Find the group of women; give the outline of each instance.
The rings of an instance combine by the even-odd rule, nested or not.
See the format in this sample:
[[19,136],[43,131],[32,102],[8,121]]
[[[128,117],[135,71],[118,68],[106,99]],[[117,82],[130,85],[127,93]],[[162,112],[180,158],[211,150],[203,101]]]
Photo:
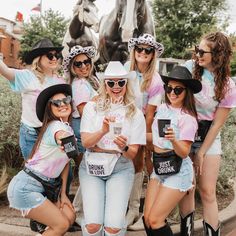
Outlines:
[[[11,207],[20,210],[23,216],[34,220],[46,226],[41,231],[41,235],[64,235],[75,220],[75,210],[66,193],[66,189],[70,167],[70,160],[64,151],[61,139],[74,133],[77,139],[79,150],[78,158],[80,187],[83,205],[82,233],[86,236],[125,235],[127,227],[139,218],[139,206],[143,176],[143,168],[145,158],[150,177],[147,189],[144,207],[143,223],[148,236],[167,236],[174,235],[166,219],[172,210],[179,204],[181,219],[181,236],[193,235],[194,211],[194,190],[196,186],[195,173],[198,181],[203,207],[203,215],[204,235],[220,235],[220,226],[216,196],[216,183],[220,166],[221,152],[220,129],[224,124],[231,109],[236,106],[236,87],[230,76],[230,61],[232,50],[228,37],[220,32],[205,35],[195,49],[193,58],[181,66],[175,66],[168,76],[160,76],[156,69],[156,61],[164,50],[164,46],[156,41],[153,36],[146,34],[129,40],[130,60],[123,66],[119,61],[111,61],[103,73],[93,74],[93,58],[95,54],[95,47],[74,46],[62,62],[66,83],[57,73],[60,63],[60,53],[63,47],[54,47],[50,39],[43,39],[36,43],[28,54],[26,62],[30,65],[29,69],[18,70],[9,68],[0,60],[0,73],[10,81],[11,88],[22,94],[22,112],[20,132],[20,146],[26,162],[24,168],[11,181],[8,188],[8,197]],[[167,121],[163,129],[160,124]],[[50,187],[59,191],[50,191]]]

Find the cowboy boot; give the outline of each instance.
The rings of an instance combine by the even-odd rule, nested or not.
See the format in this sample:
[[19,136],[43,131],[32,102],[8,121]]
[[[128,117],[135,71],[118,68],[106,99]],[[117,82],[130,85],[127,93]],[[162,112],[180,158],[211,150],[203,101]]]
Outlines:
[[173,233],[169,225],[170,224],[167,224],[162,227],[157,229],[151,229],[151,236],[173,236]]
[[193,236],[194,232],[194,212],[191,212],[191,213],[184,217],[184,219],[181,215],[181,223],[180,232],[180,236]]
[[217,229],[218,230],[214,230],[211,225],[210,225],[204,221],[203,220],[203,224],[204,236],[220,236],[220,223],[219,225]]
[[130,197],[129,201],[129,205],[128,208],[129,208],[126,218],[128,228],[135,222],[139,219],[139,214],[140,200],[142,192],[142,188],[144,176],[144,174],[143,172],[139,172],[135,174],[135,176],[134,181]]
[[146,225],[145,220],[143,215],[142,218],[142,219],[145,231],[146,231],[147,236],[152,236],[152,229]]

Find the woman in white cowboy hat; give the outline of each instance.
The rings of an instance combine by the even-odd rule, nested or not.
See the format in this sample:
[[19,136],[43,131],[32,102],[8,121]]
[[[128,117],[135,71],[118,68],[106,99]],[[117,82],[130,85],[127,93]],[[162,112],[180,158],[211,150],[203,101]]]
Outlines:
[[192,162],[189,156],[192,144],[194,140],[197,129],[197,112],[195,106],[194,94],[199,93],[202,88],[201,82],[192,78],[191,74],[186,67],[181,66],[177,66],[171,71],[169,76],[162,76],[165,92],[165,102],[159,106],[152,125],[152,135],[149,136],[152,140],[154,146],[153,161],[154,168],[147,189],[144,208],[144,223],[146,232],[148,236],[173,236],[172,230],[166,221],[167,217],[189,190],[193,188],[193,175],[194,175]]
[[[151,126],[156,109],[161,103],[161,99],[164,92],[163,87],[163,83],[159,74],[156,69],[157,58],[162,54],[164,50],[164,46],[160,43],[158,43],[152,35],[148,34],[144,34],[136,38],[131,38],[128,42],[128,48],[130,52],[130,62],[126,63],[126,67],[129,67],[130,70],[136,71],[137,79],[137,84],[135,88],[135,92],[137,97],[137,104],[142,110],[145,116],[147,132],[151,132]],[[152,170],[151,155],[150,151],[147,147],[142,147],[139,151],[137,156],[134,161],[135,165],[136,173],[134,184],[130,199],[129,205],[129,209],[127,215],[128,226],[130,226],[130,229],[137,230],[143,227],[141,219],[139,217],[140,200],[142,191],[142,187],[144,175],[143,173],[144,161],[144,156],[146,163],[148,171],[150,175]],[[133,223],[138,222],[135,224]]]
[[96,100],[88,102],[84,108],[81,124],[81,136],[82,142],[86,150],[79,169],[79,176],[81,187],[83,201],[84,215],[84,221],[82,225],[83,236],[94,235],[92,236],[113,235],[117,235],[124,236],[126,231],[126,223],[125,216],[127,208],[129,196],[132,188],[134,175],[134,168],[132,159],[136,156],[139,146],[146,144],[146,130],[144,117],[141,111],[135,105],[131,81],[135,78],[135,72],[127,72],[121,63],[117,61],[111,61],[108,65],[104,73],[96,75],[101,79],[101,86]]
[[45,235],[64,235],[69,227],[75,221],[75,213],[72,205],[66,194],[66,186],[69,167],[69,159],[66,153],[61,149],[61,138],[73,134],[72,128],[68,125],[72,112],[72,93],[71,86],[67,84],[57,84],[44,89],[38,96],[36,104],[36,111],[38,119],[42,122],[42,126],[32,152],[24,167],[10,182],[7,193],[9,202],[11,207],[21,211],[23,217],[39,221],[44,227],[41,228]]
[[27,160],[31,152],[33,146],[37,138],[38,134],[38,128],[40,128],[42,124],[40,120],[37,118],[35,110],[35,104],[38,96],[41,91],[45,88],[54,84],[65,83],[63,79],[59,77],[57,73],[61,56],[61,51],[64,47],[58,47],[54,46],[50,39],[44,38],[35,43],[31,50],[27,54],[25,58],[25,62],[30,65],[30,69],[16,70],[18,69],[8,68],[0,59],[0,73],[8,80],[13,91],[21,93],[22,99],[22,110],[19,142],[22,154],[25,160]]
[[[77,46],[72,47],[68,55],[64,59],[62,64],[64,71],[65,75],[69,81],[72,86],[72,90],[74,105],[74,111],[72,115],[72,127],[74,131],[77,141],[79,152],[80,153],[76,164],[79,166],[79,164],[86,149],[82,146],[80,134],[80,128],[81,118],[83,113],[83,109],[86,103],[92,99],[93,97],[97,95],[97,90],[99,86],[99,81],[93,74],[93,69],[94,65],[93,60],[96,54],[96,49],[92,46],[83,47],[79,45],[75,45]],[[73,204],[78,214],[76,221],[77,223],[81,224],[81,218],[83,213],[82,204],[81,193],[79,188],[74,199]]]

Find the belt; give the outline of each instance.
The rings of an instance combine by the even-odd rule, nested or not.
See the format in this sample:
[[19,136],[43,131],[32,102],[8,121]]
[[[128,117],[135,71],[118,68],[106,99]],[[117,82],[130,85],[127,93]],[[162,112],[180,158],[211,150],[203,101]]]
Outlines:
[[45,179],[41,178],[30,170],[29,168],[25,167],[24,166],[23,171],[35,179],[41,183],[43,181],[54,181],[57,179],[55,178],[50,178],[45,176]]

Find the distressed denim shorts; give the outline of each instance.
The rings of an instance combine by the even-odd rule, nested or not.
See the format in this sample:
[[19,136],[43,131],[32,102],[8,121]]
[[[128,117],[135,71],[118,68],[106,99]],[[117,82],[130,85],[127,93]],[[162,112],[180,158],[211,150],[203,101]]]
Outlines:
[[193,165],[191,160],[190,157],[186,157],[188,158],[183,159],[180,171],[179,172],[179,173],[172,175],[157,175],[153,169],[153,171],[150,177],[150,178],[155,179],[156,179],[164,186],[169,188],[176,189],[180,190],[181,192],[185,192],[189,190],[193,187]]
[[110,227],[114,228],[125,229],[127,225],[125,218],[126,213],[129,199],[133,184],[134,176],[134,167],[132,161],[124,157],[120,157],[117,162],[110,176],[101,177],[103,176],[93,176],[88,174],[86,168],[84,157],[81,162],[79,170],[79,176],[82,195],[83,203],[84,216],[84,220],[82,226],[93,223],[104,225],[106,227]]
[[71,125],[77,140],[78,149],[80,153],[84,153],[86,149],[82,146],[82,144],[80,132],[80,127],[81,119],[80,117],[78,118],[72,118],[72,121]]
[[[8,199],[11,207],[21,211],[21,212],[23,216],[27,215],[32,208],[35,208],[41,205],[47,199],[44,195],[44,189],[41,183],[26,173],[26,172],[22,170],[15,176],[14,176],[8,186],[7,193]],[[47,179],[50,181],[50,178]]]
[[[222,154],[221,139],[220,134],[218,134],[215,139],[214,141],[206,153],[206,155],[220,155]],[[200,147],[201,147],[202,143],[203,142],[194,142],[191,147],[191,153],[196,154]]]
[[19,143],[21,151],[21,152],[23,156],[24,160],[26,160],[28,159],[30,154],[37,139],[38,135],[35,129],[34,128],[22,123],[21,122],[20,129]]

